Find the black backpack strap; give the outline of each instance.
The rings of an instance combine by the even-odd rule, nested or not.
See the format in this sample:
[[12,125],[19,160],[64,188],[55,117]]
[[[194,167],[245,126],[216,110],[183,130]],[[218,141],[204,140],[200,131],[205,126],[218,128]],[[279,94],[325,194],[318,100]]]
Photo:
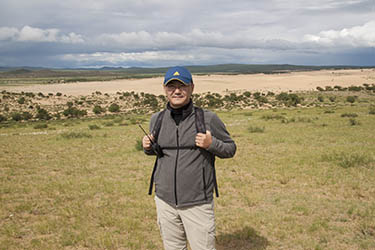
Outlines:
[[166,111],[166,109],[165,109],[159,113],[156,119],[156,121],[151,134],[152,134],[154,138],[154,142],[158,142],[157,141],[160,131],[161,127],[163,118]]
[[[152,134],[154,138],[154,142],[158,142],[157,141],[160,131],[161,127],[163,118],[166,110],[165,109],[159,113],[156,119],[156,121],[151,134]],[[153,185],[154,181],[154,177],[157,167],[157,165],[158,157],[156,157],[152,173],[150,180],[149,190],[148,194],[151,195],[152,193]]]
[[[204,117],[204,113],[203,109],[199,107],[195,107],[195,119],[196,129],[198,133],[206,133],[206,129]],[[219,197],[219,195],[217,181],[215,167],[215,158],[214,156],[212,161],[213,171],[213,179],[216,197]]]
[[197,133],[204,133],[205,135],[206,131],[204,116],[204,112],[203,109],[199,107],[195,107],[195,122]]

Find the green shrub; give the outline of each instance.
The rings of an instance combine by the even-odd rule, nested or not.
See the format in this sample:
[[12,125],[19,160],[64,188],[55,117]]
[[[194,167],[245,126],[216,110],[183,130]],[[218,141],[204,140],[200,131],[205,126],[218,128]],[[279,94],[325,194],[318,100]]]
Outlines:
[[108,110],[113,113],[115,112],[119,112],[120,110],[120,108],[118,104],[114,103],[113,103],[109,106]]
[[355,119],[351,118],[350,120],[349,118],[349,124],[352,126],[360,125],[361,123]]
[[324,102],[324,97],[320,95],[317,97],[317,98],[319,102]]
[[261,119],[268,120],[280,120],[285,119],[285,117],[281,115],[275,114],[271,114],[267,115],[263,115],[261,118]]
[[303,99],[296,94],[289,94],[285,92],[281,92],[280,94],[276,95],[276,100],[280,101],[286,105],[289,106],[296,106],[296,105],[301,103]]
[[87,111],[85,110],[80,110],[74,107],[69,107],[69,108],[64,110],[63,113],[63,115],[68,117],[71,118],[77,118],[87,115]]
[[363,87],[359,86],[351,86],[347,88],[349,89],[347,90],[352,91],[358,91],[356,92],[363,90]]
[[375,162],[374,158],[368,155],[361,153],[333,153],[329,154],[325,154],[321,157],[323,161],[333,162],[339,166],[344,168],[361,167],[361,166],[366,167],[373,167]]
[[96,105],[93,109],[93,111],[95,114],[99,114],[105,112],[105,108],[102,107],[98,105]]
[[252,92],[246,91],[242,94],[246,97],[251,97],[251,93]]
[[61,136],[62,137],[65,139],[69,139],[84,138],[92,138],[92,135],[89,134],[84,132],[64,132],[66,133],[62,133]]
[[12,120],[17,121],[21,121],[22,119],[22,115],[21,114],[17,112],[13,112],[11,115]]
[[88,125],[89,129],[92,130],[96,130],[101,128],[99,126],[95,124],[90,124],[92,125]]
[[333,110],[325,110],[324,113],[328,114],[335,113],[335,111]]
[[19,103],[17,104],[24,104],[25,102],[25,98],[24,97],[20,97],[17,102]]
[[359,116],[355,113],[344,113],[340,116],[343,117],[348,117],[355,118]]
[[331,102],[335,102],[336,101],[336,97],[334,96],[330,96],[329,99]]
[[43,129],[48,128],[48,125],[44,123],[42,124],[37,124],[32,128],[37,129]]
[[37,111],[36,118],[42,120],[50,120],[52,118],[50,114],[49,114],[47,110],[40,108],[38,108]]
[[23,120],[28,120],[32,118],[33,117],[31,113],[27,112],[23,112],[22,115]]
[[346,101],[350,103],[354,103],[355,102],[357,98],[354,96],[348,96],[346,99]]

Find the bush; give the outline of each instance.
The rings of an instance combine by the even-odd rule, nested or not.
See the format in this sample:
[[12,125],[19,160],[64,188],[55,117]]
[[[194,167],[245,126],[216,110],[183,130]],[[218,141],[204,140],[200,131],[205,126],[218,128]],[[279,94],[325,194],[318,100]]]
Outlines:
[[343,117],[348,117],[355,118],[359,116],[355,113],[344,113],[340,116]]
[[25,102],[25,98],[24,97],[20,97],[17,102],[20,104],[24,104]]
[[114,113],[115,112],[119,112],[120,110],[120,108],[118,104],[114,103],[112,103],[109,107],[108,109],[109,111]]
[[333,110],[325,110],[324,113],[328,114],[335,113],[335,111]]
[[331,102],[335,102],[336,101],[336,97],[334,96],[330,96],[329,99]]
[[317,97],[317,98],[319,102],[324,102],[324,97],[320,95]]
[[44,123],[45,124],[37,124],[32,128],[37,129],[43,129],[48,128],[48,125]]
[[354,96],[348,96],[346,99],[346,101],[350,103],[354,103],[355,102],[357,98]]
[[353,118],[349,120],[349,124],[352,126],[360,125],[360,122],[355,119],[354,120]]
[[249,98],[251,96],[251,92],[247,91],[243,93],[244,96]]
[[335,153],[328,155],[326,154],[322,156],[322,160],[324,161],[328,161],[333,162],[342,167],[345,168],[359,167],[361,166],[368,167],[373,166],[374,161],[373,157],[368,156],[370,155],[355,153]]
[[57,91],[56,96],[60,97],[61,95],[62,97],[62,93],[58,92]]
[[88,125],[89,129],[92,130],[96,130],[101,128],[99,126],[95,124],[90,124],[92,125]]
[[77,118],[87,115],[87,111],[85,110],[80,110],[74,107],[69,107],[69,108],[64,110],[63,113],[63,115],[68,116],[66,117],[73,118],[73,117]]
[[32,118],[32,115],[28,112],[18,113],[20,112],[15,112],[11,114],[12,121],[13,120],[15,121],[28,120]]
[[280,101],[286,105],[289,106],[296,106],[296,105],[301,103],[303,99],[296,94],[289,94],[285,92],[282,92],[278,95],[276,95],[276,100]]
[[97,105],[93,108],[93,112],[96,114],[99,114],[105,112],[105,109],[98,105]]
[[351,91],[359,91],[363,90],[363,87],[359,86],[352,86],[348,87],[348,90]]
[[42,120],[50,120],[52,118],[50,114],[49,114],[47,110],[40,108],[38,108],[37,111],[36,118]]
[[31,113],[27,112],[23,112],[22,115],[23,120],[28,120],[32,118],[33,117]]

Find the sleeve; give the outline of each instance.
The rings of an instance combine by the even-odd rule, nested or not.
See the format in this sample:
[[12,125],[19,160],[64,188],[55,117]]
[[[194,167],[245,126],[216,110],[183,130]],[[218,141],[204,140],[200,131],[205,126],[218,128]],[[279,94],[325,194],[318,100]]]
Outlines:
[[234,141],[231,137],[224,124],[216,114],[212,114],[214,115],[210,121],[210,126],[212,137],[212,143],[208,149],[207,150],[211,153],[220,158],[230,158],[234,156],[236,151],[236,145]]
[[[149,130],[151,134],[151,130],[152,131],[155,124],[158,113],[154,114],[153,114],[150,120]],[[145,154],[148,155],[156,155],[156,153],[151,149],[149,150],[143,149]]]

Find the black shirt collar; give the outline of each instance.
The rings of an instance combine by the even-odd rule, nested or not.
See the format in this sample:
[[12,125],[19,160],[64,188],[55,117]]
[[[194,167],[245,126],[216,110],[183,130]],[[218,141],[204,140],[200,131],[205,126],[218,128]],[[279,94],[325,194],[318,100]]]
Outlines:
[[175,115],[179,116],[182,115],[182,119],[180,120],[183,120],[188,116],[190,115],[193,109],[193,103],[191,99],[190,99],[189,103],[185,105],[182,107],[176,109],[171,107],[169,102],[168,101],[167,108],[169,110],[170,110],[172,117],[177,116]]

